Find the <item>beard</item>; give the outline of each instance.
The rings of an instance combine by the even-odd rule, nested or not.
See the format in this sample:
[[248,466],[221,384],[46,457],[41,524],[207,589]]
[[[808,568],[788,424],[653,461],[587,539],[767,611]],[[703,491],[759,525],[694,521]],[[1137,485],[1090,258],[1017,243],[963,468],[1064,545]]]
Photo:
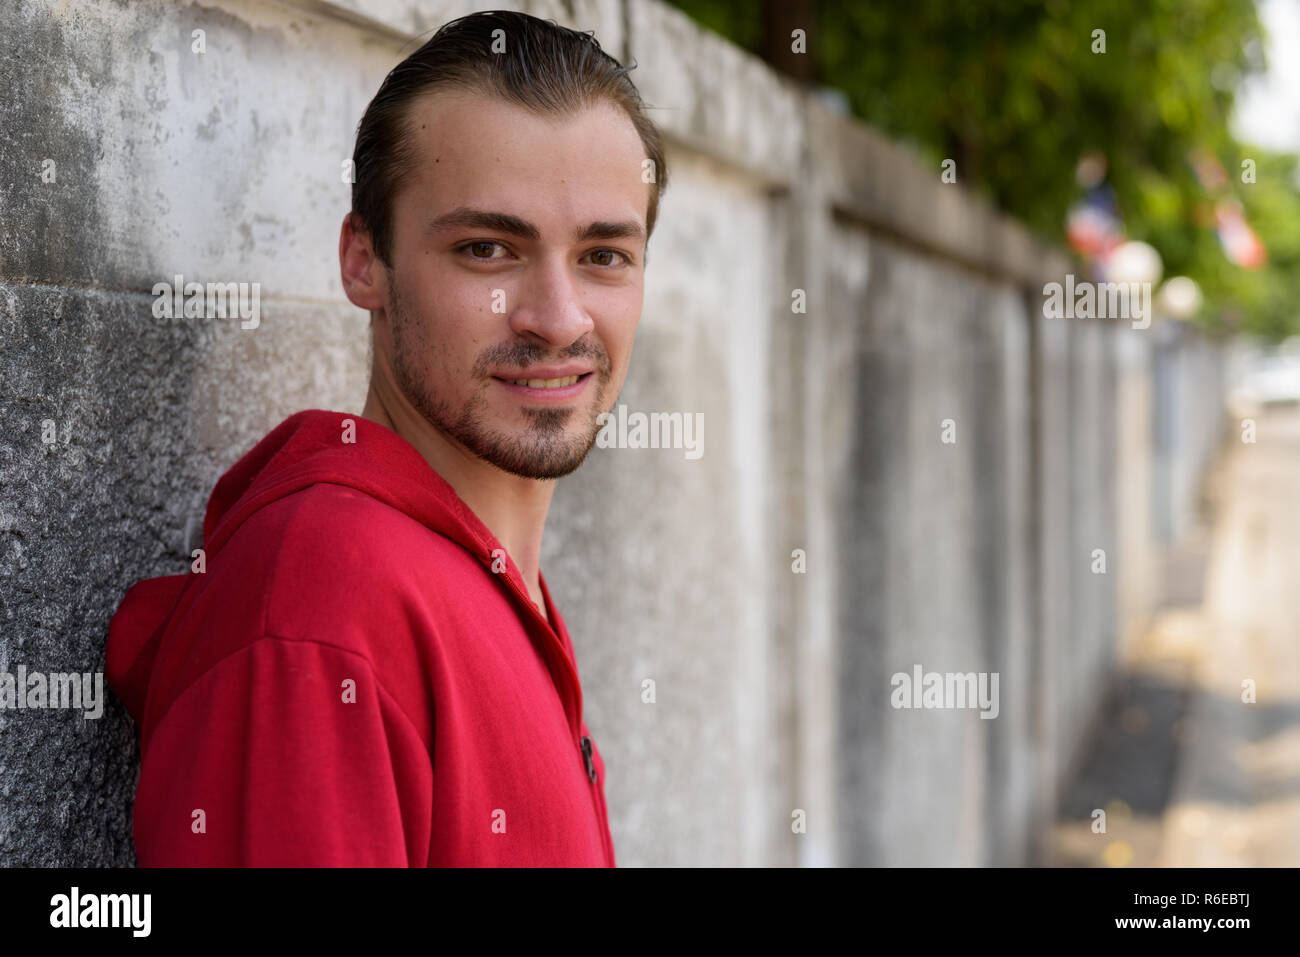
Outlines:
[[[397,384],[413,407],[435,428],[479,458],[508,473],[530,479],[555,479],[569,474],[580,466],[599,435],[598,412],[608,411],[603,404],[612,373],[609,355],[598,343],[580,339],[552,357],[542,344],[524,340],[489,347],[476,359],[471,377],[480,384],[459,409],[434,391],[426,373],[429,366],[420,364],[436,353],[425,325],[411,318],[390,273],[391,307],[388,312],[393,349],[392,362]],[[519,368],[548,359],[594,359],[595,396],[587,408],[521,408],[527,422],[522,429],[506,431],[489,424],[490,410],[486,394],[493,384],[490,369],[503,366]],[[577,421],[581,426],[575,433],[570,427]]]

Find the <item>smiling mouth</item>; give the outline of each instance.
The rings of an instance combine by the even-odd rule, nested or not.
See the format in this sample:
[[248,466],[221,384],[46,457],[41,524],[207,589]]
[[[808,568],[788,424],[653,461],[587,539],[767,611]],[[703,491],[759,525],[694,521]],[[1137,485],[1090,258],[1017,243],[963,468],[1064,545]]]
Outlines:
[[544,379],[540,378],[526,378],[510,379],[500,378],[500,381],[513,385],[524,386],[536,389],[559,389],[571,386],[588,377],[592,373],[586,373],[579,375],[573,375],[557,378]]

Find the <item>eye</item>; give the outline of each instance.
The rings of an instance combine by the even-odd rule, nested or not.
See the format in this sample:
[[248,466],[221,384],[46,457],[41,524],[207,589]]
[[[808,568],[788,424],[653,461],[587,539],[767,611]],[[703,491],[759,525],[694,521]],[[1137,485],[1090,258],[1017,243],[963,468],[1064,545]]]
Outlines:
[[631,265],[632,261],[630,257],[620,251],[612,249],[598,249],[589,254],[594,264],[604,268],[617,267],[621,260],[623,264]]
[[489,260],[505,257],[494,255],[494,250],[500,250],[504,253],[508,252],[502,244],[491,241],[475,241],[458,246],[458,251],[462,253],[468,253],[469,257],[478,260]]

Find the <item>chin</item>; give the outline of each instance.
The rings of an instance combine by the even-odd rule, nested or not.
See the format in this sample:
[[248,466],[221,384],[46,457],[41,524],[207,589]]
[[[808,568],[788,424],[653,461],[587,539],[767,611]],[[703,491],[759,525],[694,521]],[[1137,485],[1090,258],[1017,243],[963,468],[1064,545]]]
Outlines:
[[532,426],[497,432],[490,435],[479,434],[469,448],[480,457],[505,472],[529,479],[552,480],[571,474],[580,466],[595,443],[597,432],[595,427],[579,432],[541,427],[535,421]]
[[491,464],[512,475],[535,480],[555,480],[569,475],[580,467],[586,456],[585,452],[579,455],[548,456],[528,455],[493,455],[487,459]]

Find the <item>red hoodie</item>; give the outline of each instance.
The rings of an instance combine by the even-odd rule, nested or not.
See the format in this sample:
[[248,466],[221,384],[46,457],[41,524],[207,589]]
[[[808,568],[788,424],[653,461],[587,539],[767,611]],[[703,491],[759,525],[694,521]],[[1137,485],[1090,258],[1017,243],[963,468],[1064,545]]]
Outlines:
[[483,523],[404,438],[363,417],[311,409],[286,419],[219,479],[204,521],[204,571],[140,581],[128,590],[109,627],[107,679],[140,727],[141,767],[133,812],[137,859],[145,866],[615,866],[603,790],[604,764],[582,719],[582,696],[571,640],[542,578],[549,623],[532,602],[519,571]]

